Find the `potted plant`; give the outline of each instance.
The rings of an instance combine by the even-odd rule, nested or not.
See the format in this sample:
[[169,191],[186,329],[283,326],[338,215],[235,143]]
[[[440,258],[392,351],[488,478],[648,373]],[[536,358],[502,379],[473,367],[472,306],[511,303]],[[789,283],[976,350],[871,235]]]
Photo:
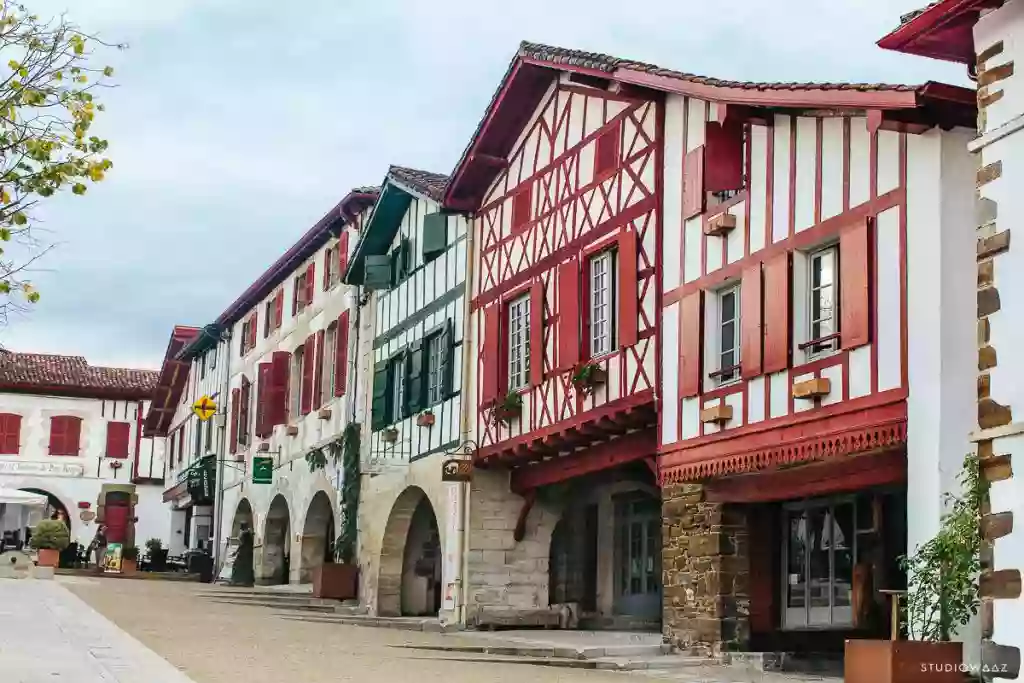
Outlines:
[[70,535],[66,524],[59,520],[42,520],[33,529],[30,544],[33,548],[38,550],[38,565],[46,567],[57,567],[61,551],[65,549],[70,543]]
[[416,424],[420,427],[429,427],[435,425],[435,416],[431,410],[425,410],[417,416]]
[[382,439],[387,443],[395,443],[398,438],[398,430],[395,428],[388,428],[382,431]]
[[358,598],[358,585],[359,569],[356,557],[358,507],[361,484],[360,467],[359,424],[350,424],[342,437],[341,450],[342,470],[343,474],[341,531],[332,549],[335,562],[326,562],[313,569],[313,593],[314,597],[344,600]]
[[505,424],[509,424],[511,420],[519,416],[522,410],[522,396],[517,392],[509,392],[506,396],[493,404],[490,411],[490,419],[493,425]]
[[161,539],[157,538],[151,538],[146,541],[146,547],[149,554],[149,565],[150,571],[157,572],[162,572],[166,571],[168,550],[163,547]]
[[591,394],[597,386],[604,384],[607,380],[607,371],[594,362],[587,362],[578,366],[575,370],[572,379],[572,384],[583,398]]
[[122,550],[122,554],[121,573],[128,575],[134,574],[137,570],[139,553],[139,547],[132,545],[125,545]]
[[967,624],[978,611],[980,603],[979,586],[981,538],[980,514],[987,492],[976,455],[967,456],[958,479],[961,485],[960,495],[945,494],[946,509],[936,535],[900,561],[907,574],[906,604],[902,612],[902,622],[910,640],[847,640],[845,647],[845,683],[872,683],[881,679],[897,683],[922,680],[922,672],[926,672],[929,683],[960,683],[964,680],[962,643],[950,641],[957,628]]

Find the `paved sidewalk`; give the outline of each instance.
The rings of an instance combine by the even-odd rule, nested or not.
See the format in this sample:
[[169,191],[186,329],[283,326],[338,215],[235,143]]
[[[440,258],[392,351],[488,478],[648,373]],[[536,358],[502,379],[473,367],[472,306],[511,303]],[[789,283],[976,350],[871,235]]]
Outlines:
[[[57,581],[0,579],[0,678],[5,683],[193,683],[191,679],[109,621],[67,590]],[[139,604],[136,609],[145,610],[146,606]]]

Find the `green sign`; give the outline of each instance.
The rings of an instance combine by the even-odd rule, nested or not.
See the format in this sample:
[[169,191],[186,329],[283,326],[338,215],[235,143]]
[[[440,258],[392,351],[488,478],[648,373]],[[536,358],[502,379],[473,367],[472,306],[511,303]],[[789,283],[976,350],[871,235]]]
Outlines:
[[215,495],[215,456],[206,456],[191,466],[187,472],[187,489],[192,499],[197,502],[212,501]]
[[273,473],[273,468],[274,461],[272,457],[253,457],[252,483],[257,484],[268,484],[272,483]]

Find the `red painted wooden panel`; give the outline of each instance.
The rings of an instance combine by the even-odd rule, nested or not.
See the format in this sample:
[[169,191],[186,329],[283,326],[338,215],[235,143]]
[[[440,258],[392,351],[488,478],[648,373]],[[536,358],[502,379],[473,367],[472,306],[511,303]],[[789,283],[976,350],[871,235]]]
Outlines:
[[127,459],[129,454],[130,432],[130,423],[124,422],[108,422],[106,436],[106,457],[121,459]]
[[763,333],[762,324],[762,284],[761,263],[756,263],[744,270],[741,283],[740,294],[741,375],[745,378],[755,377],[761,374]]
[[273,426],[286,423],[288,419],[288,408],[287,403],[290,374],[291,354],[284,351],[277,351],[272,354],[272,376],[269,385],[269,394],[268,400],[269,412],[269,426]]
[[21,416],[16,414],[5,414],[0,417],[0,427],[2,427],[2,435],[0,435],[0,453],[5,454],[18,454],[20,449]]
[[776,569],[773,562],[774,554],[774,544],[778,541],[777,520],[775,509],[766,506],[761,508],[751,508],[752,514],[748,514],[748,537],[750,541],[749,550],[751,566],[750,579],[750,630],[759,633],[770,633],[775,630],[773,615],[776,590]]
[[602,133],[597,139],[594,157],[595,162],[594,175],[596,177],[617,167],[619,163],[621,130],[621,120]]
[[315,262],[310,262],[307,267],[305,283],[305,302],[307,306],[313,303],[315,285],[314,287],[315,275]]
[[349,233],[344,229],[340,236],[338,246],[339,278],[343,278],[347,269],[349,245]]
[[283,320],[283,288],[277,292],[274,302],[274,329],[278,329],[281,327]]
[[342,396],[346,394],[347,374],[347,361],[349,337],[349,311],[345,310],[339,316],[337,325],[334,376],[334,396]]
[[[273,379],[273,363],[260,363],[257,367],[256,414],[254,434],[259,437],[268,437],[272,432],[273,425],[271,421],[272,409],[271,402],[273,393],[271,386]],[[239,405],[239,423],[245,422],[248,430],[248,422],[241,419],[242,412],[241,403],[248,403],[243,391],[238,397]]]
[[563,370],[573,369],[580,360],[580,285],[579,262],[575,257],[559,265],[558,274],[558,307],[559,313],[558,336],[558,367]]
[[[249,436],[250,432],[255,433],[254,426],[251,414],[252,398],[252,383],[244,374],[241,379],[240,393],[239,398],[240,403],[239,414],[239,430],[244,443],[248,445],[250,442]],[[259,406],[257,406],[257,420],[259,416]],[[261,371],[262,367],[258,366],[257,371]]]
[[532,210],[532,183],[525,183],[513,198],[511,222],[512,230],[516,231],[521,229],[530,222]]
[[77,456],[79,452],[80,428],[81,418],[70,416],[53,416],[50,423],[49,454],[56,455]]
[[[238,440],[238,418],[240,395],[240,389],[234,388],[231,393],[231,406],[229,452],[233,454],[237,452]],[[258,395],[263,394],[263,376],[260,372],[260,387],[258,390]],[[263,415],[263,409],[258,409],[258,415]]]
[[322,404],[322,380],[324,360],[324,340],[325,330],[319,330],[316,334],[316,360],[314,372],[313,387],[313,398],[312,403],[314,408],[319,408]]
[[501,307],[498,303],[483,309],[484,323],[482,385],[480,400],[482,404],[498,399],[499,389],[499,368],[502,361],[500,354],[500,321]]
[[687,295],[680,303],[680,330],[681,334],[679,368],[679,389],[681,398],[696,396],[700,392],[702,376],[701,352],[703,333],[703,321],[702,290]]
[[117,501],[112,504],[109,503],[104,506],[104,512],[103,523],[105,527],[105,535],[108,543],[123,543],[127,541],[127,531],[129,523],[129,515],[130,509],[129,504],[125,501]]
[[543,334],[544,326],[544,300],[543,285],[539,282],[533,282],[530,289],[530,355],[529,366],[530,384],[534,386],[540,385],[543,381],[544,367],[544,351],[545,347]]
[[258,319],[258,314],[254,311],[251,317],[251,322],[249,332],[249,348],[251,349],[255,348],[257,341]]
[[869,241],[870,233],[868,220],[864,219],[842,231],[840,235],[839,259],[840,263],[840,329],[842,348],[847,349],[853,348],[866,344],[870,341],[869,252]]
[[707,122],[706,128],[704,192],[717,192],[742,189],[744,172],[743,161],[743,124],[731,120],[726,126],[715,122]]
[[618,271],[619,291],[618,314],[618,337],[619,345],[623,347],[636,344],[638,340],[638,305],[638,279],[637,236],[634,230],[628,230],[620,235],[618,241]]
[[780,371],[789,367],[791,347],[790,338],[790,253],[781,253],[764,263],[763,277],[764,297],[764,314],[763,321],[764,333],[763,372],[768,373]]
[[687,219],[703,213],[705,202],[704,175],[704,147],[700,146],[686,154],[684,162],[683,195],[683,218]]
[[301,368],[302,376],[300,395],[300,408],[302,416],[308,414],[312,408],[315,350],[315,334],[310,334],[305,341]]

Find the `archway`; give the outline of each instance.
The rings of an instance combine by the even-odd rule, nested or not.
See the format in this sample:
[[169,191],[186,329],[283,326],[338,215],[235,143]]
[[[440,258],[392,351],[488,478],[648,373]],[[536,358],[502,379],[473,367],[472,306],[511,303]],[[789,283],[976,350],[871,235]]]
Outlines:
[[[60,499],[50,492],[43,489],[25,487],[19,490],[47,497],[47,503],[42,514],[42,519],[62,519],[70,532],[72,531],[72,521],[68,509]],[[13,547],[19,544],[27,545],[31,536],[31,521],[30,526],[16,532],[12,532],[4,539],[6,547]],[[77,546],[65,554],[71,555],[77,551]]]
[[552,531],[549,553],[549,605],[576,603],[583,612],[596,610],[597,592],[599,507],[594,503],[580,504],[568,505]]
[[439,531],[434,510],[424,491],[417,487],[409,487],[400,494],[393,507],[385,529],[380,560],[380,572],[378,586],[378,613],[383,616],[419,616],[436,615],[440,608],[442,595],[441,554]]
[[300,583],[307,583],[313,581],[313,570],[325,563],[333,561],[334,529],[334,517],[329,496],[323,491],[318,491],[311,501],[305,517],[301,546],[299,577]]
[[[253,514],[250,502],[246,498],[242,498],[237,504],[232,523],[231,539],[229,543],[229,548],[234,548],[233,561],[230,576],[231,582],[236,585],[250,586],[254,583],[253,540]],[[248,543],[242,548],[241,541],[243,526],[248,532]]]
[[254,531],[253,526],[254,525],[252,508],[250,503],[247,498],[242,498],[237,505],[233,519],[231,537],[237,537],[240,532],[243,523],[247,525],[249,529]]
[[287,584],[289,580],[290,546],[290,515],[286,499],[281,495],[277,495],[273,500],[268,511],[263,538],[262,569],[261,583],[267,585]]

